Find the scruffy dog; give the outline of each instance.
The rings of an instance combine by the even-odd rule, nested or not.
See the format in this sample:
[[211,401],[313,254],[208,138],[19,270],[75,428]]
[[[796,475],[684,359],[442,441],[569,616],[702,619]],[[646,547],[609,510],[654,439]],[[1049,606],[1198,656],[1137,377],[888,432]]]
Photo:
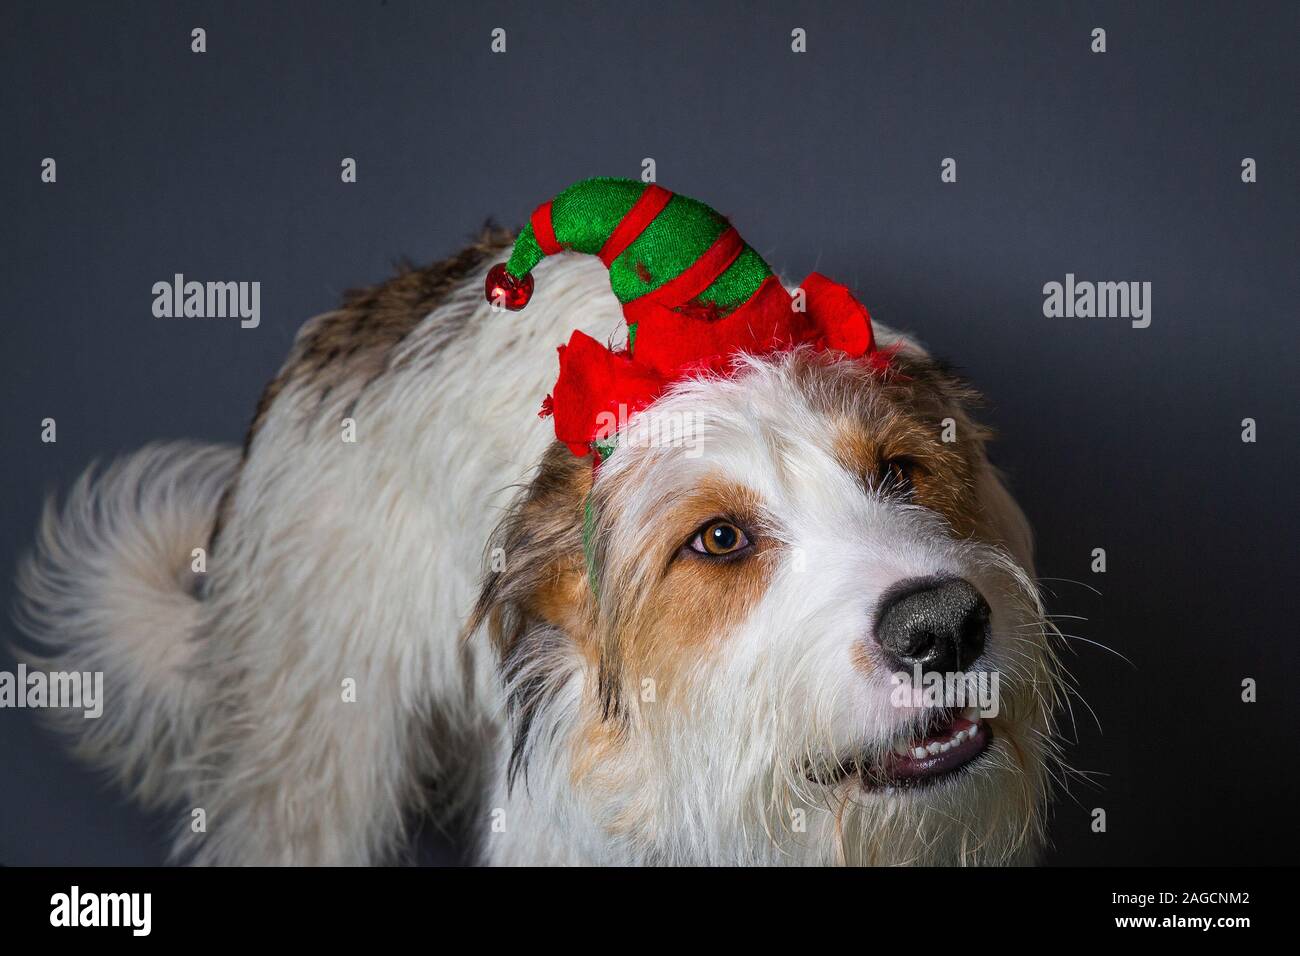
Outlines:
[[[576,327],[605,343],[629,330],[629,282],[654,288],[682,277],[649,242],[683,234],[671,217],[712,224],[682,261],[712,259],[675,288],[754,270],[761,296],[800,296],[770,279],[749,247],[715,250],[737,240],[711,209],[623,181],[590,180],[547,202],[519,236],[508,275],[488,267],[506,255],[513,236],[490,231],[456,257],[348,295],[341,309],[309,321],[259,403],[244,447],[156,444],[79,479],[61,509],[48,505],[35,551],[20,570],[21,622],[43,650],[28,660],[48,669],[105,672],[103,718],[64,717],[78,753],[108,770],[143,804],[178,808],[177,859],[204,864],[369,864],[402,858],[415,822],[430,815],[470,835],[480,861],[495,864],[989,864],[1032,862],[1041,839],[1058,683],[1047,621],[1034,586],[1029,526],[985,455],[986,434],[968,414],[974,395],[909,340],[878,325],[851,349],[838,317],[820,332],[709,348],[708,362],[680,363],[610,428],[566,434],[601,362],[632,362],[676,344],[644,312],[630,344],[582,370],[576,334],[555,382],[555,345]],[[995,709],[898,700],[895,673],[999,674]],[[719,280],[663,314],[717,328],[744,297]],[[846,290],[807,284],[840,315],[858,316]],[[536,406],[553,389],[555,434]]]

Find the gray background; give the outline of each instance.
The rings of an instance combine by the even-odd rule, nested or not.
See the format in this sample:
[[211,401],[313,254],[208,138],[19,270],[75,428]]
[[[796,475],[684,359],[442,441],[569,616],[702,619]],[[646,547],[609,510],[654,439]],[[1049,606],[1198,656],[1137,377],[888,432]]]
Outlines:
[[[879,320],[911,329],[983,387],[1002,437],[995,452],[1038,531],[1041,575],[1083,582],[1046,581],[1068,632],[1115,647],[1137,666],[1077,639],[1068,660],[1103,730],[1080,704],[1072,763],[1096,775],[1056,802],[1050,863],[1294,862],[1297,852],[1294,705],[1297,656],[1296,503],[1297,4],[1071,4],[701,4],[390,4],[4,4],[0,60],[0,209],[4,210],[1,578],[9,597],[15,559],[30,542],[42,494],[66,487],[86,464],[164,437],[236,441],[302,320],[335,304],[342,289],[383,279],[398,256],[427,260],[453,253],[487,215],[514,224],[564,185],[592,174],[638,176],[643,156],[656,159],[660,183],[723,209],[776,268],[797,279],[814,268],[853,286]],[[0,711],[0,863],[154,863],[162,860],[168,820],[141,814],[64,756],[25,711]],[[261,280],[263,324],[152,318],[150,286],[178,271],[197,279]],[[1044,319],[1041,287],[1070,273],[1090,279],[1153,282],[1153,325],[1136,331],[1123,319]],[[359,183],[339,183],[341,157],[359,159]],[[1109,573],[1089,573],[1091,548],[1108,549]],[[1239,702],[1242,677],[1260,681],[1259,703]],[[208,53],[189,53],[191,27],[208,29]],[[507,28],[509,53],[489,53],[489,31]],[[1240,182],[1241,157],[1258,159],[1259,183]],[[1107,28],[1109,53],[1089,52],[1092,27]],[[58,184],[38,181],[44,156],[58,159]],[[958,184],[940,183],[939,162],[958,159]],[[1240,420],[1259,420],[1258,444],[1240,442]],[[57,418],[58,444],[41,444],[39,422]],[[1108,809],[1108,833],[1090,832],[1090,809]],[[808,53],[789,52],[793,26],[808,30]]]

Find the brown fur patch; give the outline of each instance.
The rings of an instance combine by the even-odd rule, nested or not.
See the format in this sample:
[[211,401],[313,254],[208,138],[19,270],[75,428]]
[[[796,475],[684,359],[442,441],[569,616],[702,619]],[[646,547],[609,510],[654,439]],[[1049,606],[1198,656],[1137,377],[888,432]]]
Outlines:
[[[243,461],[247,460],[253,443],[277,398],[292,384],[310,383],[318,388],[321,402],[344,383],[350,384],[353,401],[359,392],[389,369],[395,349],[418,324],[487,259],[497,257],[513,243],[514,234],[487,224],[472,244],[446,260],[416,268],[408,262],[399,263],[396,275],[378,285],[346,291],[339,309],[314,318],[303,325],[284,365],[261,394],[243,444]],[[211,553],[226,521],[238,478],[237,474],[221,498],[209,544]]]
[[624,722],[604,719],[597,701],[584,702],[584,712],[582,720],[582,732],[573,738],[570,778],[574,784],[579,784],[592,778],[596,774],[611,774],[627,736],[627,726]]
[[[681,675],[740,622],[759,601],[770,583],[777,551],[771,536],[765,533],[762,504],[751,489],[722,479],[705,480],[670,502],[657,514],[655,527],[630,542],[607,540],[601,544],[605,578],[619,583],[619,591],[606,602],[609,629],[602,636],[602,659],[619,662],[620,677],[638,688],[644,679],[654,679],[658,700],[673,694]],[[715,517],[735,522],[751,538],[751,550],[734,559],[704,557],[684,547],[700,527]],[[611,489],[608,501],[616,508],[620,489]]]
[[[808,388],[823,412],[834,422],[834,451],[842,466],[860,478],[866,488],[908,495],[911,500],[944,516],[956,537],[969,537],[976,532],[981,513],[975,482],[990,433],[967,417],[966,407],[978,403],[978,394],[929,360],[905,354],[896,356],[884,377],[851,363],[842,363],[818,374],[812,361],[803,372],[817,381]],[[889,466],[891,462],[905,462],[909,480],[901,484]],[[955,420],[955,441],[942,442],[945,417]]]

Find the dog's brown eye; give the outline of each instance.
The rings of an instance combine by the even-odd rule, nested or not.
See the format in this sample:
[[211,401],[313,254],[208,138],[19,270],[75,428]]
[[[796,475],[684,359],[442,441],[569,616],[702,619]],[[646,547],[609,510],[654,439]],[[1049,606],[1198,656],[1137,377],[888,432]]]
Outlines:
[[882,462],[879,471],[879,486],[882,491],[900,491],[907,492],[912,490],[915,479],[924,472],[924,468],[913,458],[906,456],[894,456]]
[[689,546],[695,552],[711,556],[720,557],[736,554],[748,547],[750,542],[744,531],[733,523],[717,520],[709,523],[699,530],[692,539]]

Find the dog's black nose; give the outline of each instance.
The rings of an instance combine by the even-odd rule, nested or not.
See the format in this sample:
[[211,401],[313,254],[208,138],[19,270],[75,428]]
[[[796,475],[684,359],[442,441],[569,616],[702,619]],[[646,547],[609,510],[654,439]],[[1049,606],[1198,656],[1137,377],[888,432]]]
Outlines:
[[990,608],[980,592],[966,580],[955,578],[940,579],[927,578],[904,581],[884,597],[875,630],[875,637],[895,668],[910,670],[919,664],[923,671],[945,673],[962,670],[977,659],[984,649],[989,627]]

